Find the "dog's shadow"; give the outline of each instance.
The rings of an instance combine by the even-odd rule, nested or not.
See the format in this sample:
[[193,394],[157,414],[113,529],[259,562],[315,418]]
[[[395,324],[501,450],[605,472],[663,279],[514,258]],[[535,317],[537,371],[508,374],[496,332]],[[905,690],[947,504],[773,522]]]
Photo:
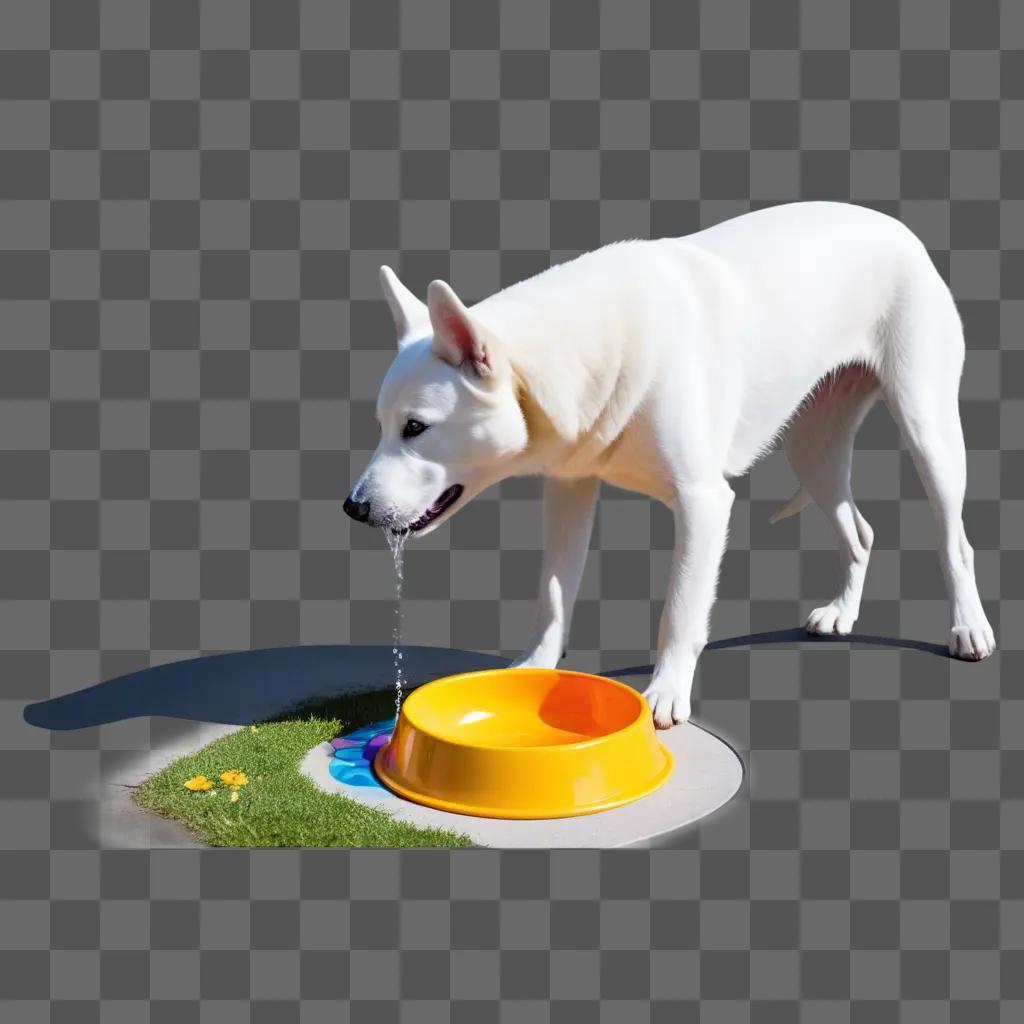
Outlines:
[[[143,716],[159,716],[203,722],[244,725],[275,719],[291,713],[302,715],[339,697],[395,687],[395,660],[392,645],[311,645],[234,652],[180,661],[141,670],[24,708],[24,718],[30,724],[53,730],[86,728]],[[472,670],[507,666],[509,659],[463,650],[412,645],[402,646],[402,676],[408,688],[441,676]]]
[[[932,654],[948,660],[950,656],[947,646],[925,641],[861,634],[835,635],[811,635],[802,626],[787,629],[768,631],[725,638],[709,642],[704,649],[709,651],[774,644],[861,644],[911,650]],[[608,671],[603,674],[612,677],[652,674],[654,670],[653,663]]]
[[[92,727],[143,716],[162,716],[193,721],[246,725],[304,711],[348,695],[393,687],[395,680],[394,654],[390,644],[287,647],[227,653],[160,665],[108,680],[53,699],[26,705],[23,714],[27,723],[56,731]],[[508,666],[510,659],[472,651],[412,645],[402,647],[403,677],[410,688],[435,678],[460,672]],[[709,650],[778,643],[860,643],[917,650],[948,658],[947,648],[932,643],[874,636],[810,637],[800,628],[719,639],[708,644]],[[653,673],[653,664],[609,670],[605,676],[640,676]]]

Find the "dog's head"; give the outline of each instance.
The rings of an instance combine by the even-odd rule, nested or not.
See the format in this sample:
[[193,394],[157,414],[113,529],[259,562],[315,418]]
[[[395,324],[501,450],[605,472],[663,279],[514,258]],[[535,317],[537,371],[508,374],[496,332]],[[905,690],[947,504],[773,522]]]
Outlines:
[[482,490],[506,476],[509,462],[527,446],[527,429],[510,366],[497,339],[476,320],[446,283],[436,280],[429,285],[426,305],[418,300],[385,265],[380,272],[381,283],[397,328],[399,349],[382,383],[375,409],[382,437],[367,467],[343,505],[347,513],[356,520],[397,532],[427,533]]

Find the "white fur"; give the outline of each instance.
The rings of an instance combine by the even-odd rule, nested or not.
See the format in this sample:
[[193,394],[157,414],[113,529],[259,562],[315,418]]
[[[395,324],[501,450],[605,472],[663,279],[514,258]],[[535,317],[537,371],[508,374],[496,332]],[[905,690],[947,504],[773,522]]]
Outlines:
[[[995,642],[976,589],[972,552],[960,521],[967,469],[956,394],[965,354],[961,325],[952,297],[919,240],[895,219],[847,204],[802,202],[750,213],[687,237],[616,242],[515,284],[467,309],[443,282],[432,283],[424,306],[382,267],[382,284],[395,317],[401,349],[383,384],[378,405],[382,442],[353,494],[372,504],[371,523],[399,528],[413,521],[451,483],[466,487],[455,509],[495,481],[514,474],[544,474],[546,546],[536,632],[520,664],[554,666],[560,657],[583,570],[599,480],[649,495],[673,509],[677,541],[659,636],[659,658],[647,695],[659,727],[688,719],[694,664],[705,644],[733,495],[728,479],[742,473],[781,436],[802,488],[781,514],[792,514],[814,499],[833,523],[840,537],[844,576],[836,599],[810,614],[807,631],[849,633],[857,616],[872,533],[852,501],[850,471],[854,433],[874,400],[881,396],[902,428],[936,513],[942,562],[952,601],[951,654],[973,660],[990,655]],[[398,435],[410,415],[431,424],[426,434],[406,442]],[[450,508],[423,531],[428,532],[454,512]]]

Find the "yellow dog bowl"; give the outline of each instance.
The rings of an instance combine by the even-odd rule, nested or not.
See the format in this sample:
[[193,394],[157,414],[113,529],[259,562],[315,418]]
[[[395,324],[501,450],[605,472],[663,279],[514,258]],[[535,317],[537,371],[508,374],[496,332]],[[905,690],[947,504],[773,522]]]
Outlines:
[[628,686],[608,678],[579,672],[530,668],[470,672],[438,679],[412,692],[403,703],[394,734],[375,759],[374,769],[386,787],[414,802],[449,811],[497,818],[555,818],[594,813],[631,802],[656,790],[672,772],[673,758],[657,740],[649,708],[642,696]]

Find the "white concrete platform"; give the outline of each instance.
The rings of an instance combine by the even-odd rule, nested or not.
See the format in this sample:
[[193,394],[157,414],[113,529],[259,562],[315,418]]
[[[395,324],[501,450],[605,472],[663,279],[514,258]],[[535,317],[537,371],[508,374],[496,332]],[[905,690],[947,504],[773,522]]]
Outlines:
[[[219,738],[237,731],[239,726],[214,723],[175,721],[177,728],[172,736],[146,750],[134,751],[118,764],[104,769],[98,783],[100,790],[99,815],[97,841],[102,848],[133,849],[206,848],[194,838],[185,826],[176,820],[164,818],[135,804],[131,797],[131,790],[145,779],[163,769],[180,758],[196,752]],[[101,727],[108,736],[119,726],[111,724]]]
[[659,733],[659,738],[675,759],[675,768],[669,779],[655,792],[633,803],[596,814],[549,820],[515,820],[477,817],[438,810],[408,801],[382,788],[348,785],[333,779],[328,768],[334,749],[325,742],[306,755],[299,768],[320,788],[387,811],[399,819],[421,827],[438,827],[466,834],[478,845],[501,848],[605,848],[652,845],[723,806],[739,789],[744,775],[743,764],[734,750],[722,740],[690,722]]

